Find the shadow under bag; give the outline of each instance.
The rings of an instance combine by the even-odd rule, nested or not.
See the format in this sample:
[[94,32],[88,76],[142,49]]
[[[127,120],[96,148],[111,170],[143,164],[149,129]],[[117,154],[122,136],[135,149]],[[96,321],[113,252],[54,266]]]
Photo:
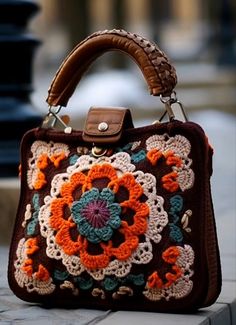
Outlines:
[[[175,103],[180,104],[173,90],[177,82],[175,70],[164,53],[153,43],[138,35],[121,30],[95,32],[76,46],[63,62],[51,84],[47,99],[50,109],[41,126],[28,131],[23,137],[21,145],[21,191],[9,255],[8,277],[10,287],[16,296],[25,301],[39,303],[48,306],[77,307],[119,310],[137,310],[163,312],[186,312],[213,304],[221,291],[221,269],[210,187],[210,178],[212,174],[212,149],[202,128],[196,123],[176,120],[172,108]],[[65,106],[83,75],[95,59],[110,50],[117,50],[129,55],[137,64],[145,77],[151,95],[159,96],[165,107],[164,115],[169,117],[167,122],[158,121],[151,125],[137,128],[133,126],[130,110],[126,108],[108,107],[93,107],[89,110],[83,131],[73,130],[58,114],[61,106]]]

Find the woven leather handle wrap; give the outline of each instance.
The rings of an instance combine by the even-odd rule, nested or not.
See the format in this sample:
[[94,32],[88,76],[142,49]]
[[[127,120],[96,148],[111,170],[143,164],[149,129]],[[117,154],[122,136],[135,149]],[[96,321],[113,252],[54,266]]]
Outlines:
[[46,101],[52,106],[58,106],[56,105],[66,106],[69,99],[73,93],[77,85],[84,73],[95,59],[107,51],[116,50],[126,53],[138,64],[146,80],[151,94],[155,96],[162,94],[164,96],[170,95],[177,82],[177,78],[175,70],[164,53],[153,43],[138,35],[127,32],[123,30],[106,30],[94,33],[77,45],[62,63],[53,80],[49,89]]

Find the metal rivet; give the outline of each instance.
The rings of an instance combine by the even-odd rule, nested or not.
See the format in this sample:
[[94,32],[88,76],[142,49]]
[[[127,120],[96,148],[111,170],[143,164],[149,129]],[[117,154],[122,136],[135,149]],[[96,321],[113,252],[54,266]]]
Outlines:
[[108,128],[109,127],[107,123],[105,122],[101,122],[98,126],[98,130],[102,132],[106,131]]

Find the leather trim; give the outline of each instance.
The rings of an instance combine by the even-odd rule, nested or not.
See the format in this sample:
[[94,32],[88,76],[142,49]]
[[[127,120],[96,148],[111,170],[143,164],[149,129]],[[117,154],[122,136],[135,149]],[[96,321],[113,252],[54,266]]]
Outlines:
[[107,30],[94,33],[81,42],[73,49],[62,63],[55,76],[48,91],[47,103],[52,106],[66,106],[68,101],[82,77],[94,60],[106,52],[114,50],[127,54],[134,60],[141,70],[149,88],[150,94],[157,96],[161,94],[164,96],[170,95],[177,82],[177,78],[175,69],[170,62],[166,55],[158,48],[156,44],[146,39],[139,35],[130,33],[123,30]]
[[[123,129],[128,128],[134,128],[131,115],[129,109],[124,108],[110,107],[105,108],[91,107],[88,113],[83,132],[82,136],[84,141],[89,142],[95,144],[107,144],[114,143],[120,140],[122,133]],[[100,131],[98,126],[102,123],[107,123],[107,129]]]

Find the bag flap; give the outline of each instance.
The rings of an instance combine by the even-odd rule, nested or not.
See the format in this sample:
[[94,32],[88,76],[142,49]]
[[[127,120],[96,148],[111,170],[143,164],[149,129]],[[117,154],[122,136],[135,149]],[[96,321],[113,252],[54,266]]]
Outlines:
[[89,142],[95,144],[110,144],[119,141],[122,135],[122,131],[127,128],[134,128],[133,124],[131,114],[129,109],[123,108],[118,108],[114,107],[104,108],[92,107],[89,111],[85,124],[84,130],[82,136],[84,141]]

